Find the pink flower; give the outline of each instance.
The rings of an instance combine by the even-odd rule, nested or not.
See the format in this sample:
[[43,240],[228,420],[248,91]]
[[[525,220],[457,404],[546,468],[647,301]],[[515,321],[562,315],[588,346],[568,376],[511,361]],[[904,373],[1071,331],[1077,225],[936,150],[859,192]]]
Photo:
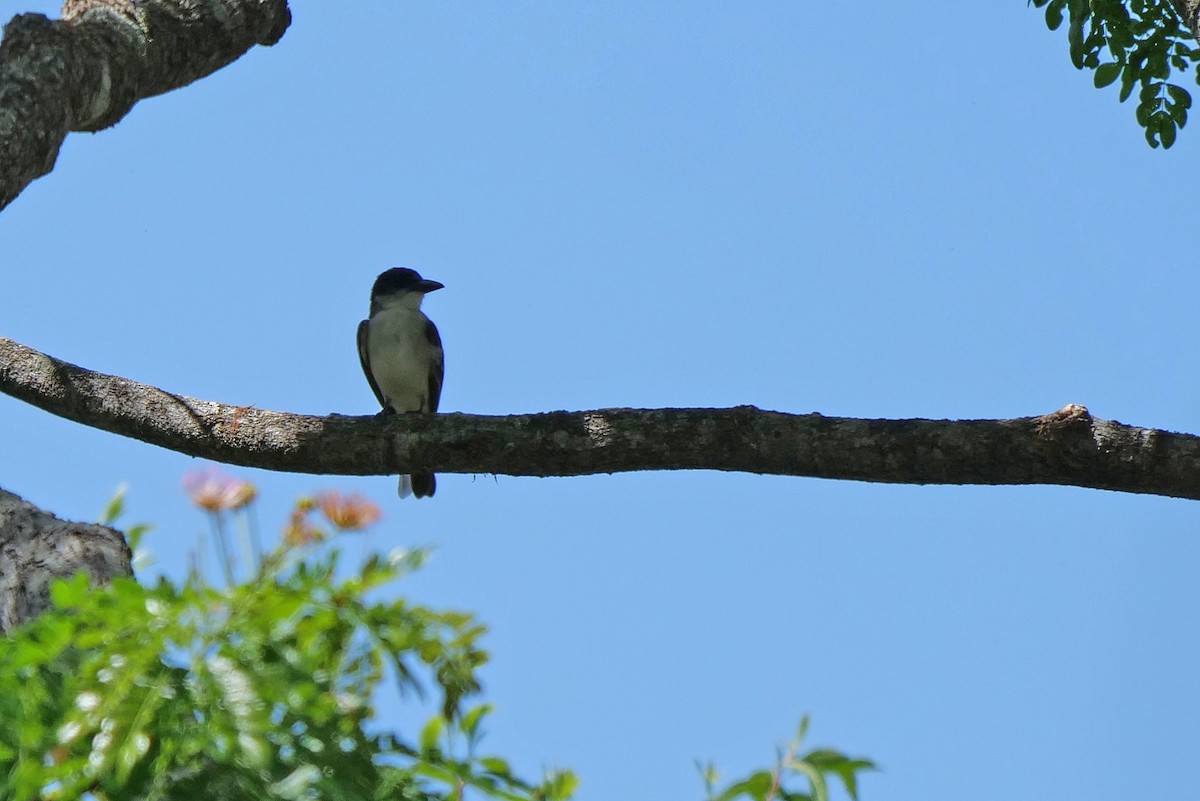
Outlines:
[[343,496],[337,492],[327,491],[318,494],[315,499],[316,506],[334,527],[343,531],[356,531],[361,530],[377,522],[381,517],[380,508],[374,503],[358,493]]
[[239,509],[254,501],[257,495],[257,489],[251,483],[222,474],[214,466],[199,471],[195,471],[185,474],[182,482],[193,503],[203,510],[210,512]]

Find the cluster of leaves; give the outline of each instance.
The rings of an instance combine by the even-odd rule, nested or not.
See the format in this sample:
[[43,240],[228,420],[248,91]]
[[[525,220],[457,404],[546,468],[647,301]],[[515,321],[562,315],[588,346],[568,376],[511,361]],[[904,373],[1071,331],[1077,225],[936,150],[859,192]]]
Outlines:
[[[467,613],[434,611],[400,599],[371,603],[366,596],[421,565],[425,551],[396,552],[386,560],[372,555],[359,570],[342,579],[336,550],[305,558],[307,550],[328,541],[328,534],[310,518],[318,509],[337,532],[357,531],[379,519],[378,509],[363,498],[328,493],[298,502],[278,550],[262,559],[254,532],[242,531],[255,575],[237,585],[226,536],[227,513],[246,515],[255,495],[244,484],[209,472],[188,483],[193,500],[211,519],[216,549],[229,582],[223,589],[207,585],[196,569],[180,584],[163,579],[150,587],[126,578],[97,589],[81,574],[52,585],[53,610],[0,639],[0,799],[21,801],[87,798],[102,801],[191,801],[198,796],[219,801],[384,801],[462,801],[467,791],[507,801],[566,801],[578,783],[570,771],[553,771],[536,783],[519,778],[504,759],[477,753],[489,704],[464,709],[463,700],[480,688],[475,673],[488,657],[477,643],[484,629]],[[757,771],[717,791],[714,767],[701,768],[710,801],[827,801],[830,778],[840,778],[851,798],[857,799],[857,774],[874,766],[826,748],[798,754],[808,718],[772,770]],[[436,686],[441,707],[411,742],[394,733],[374,733],[372,701],[386,675],[394,675],[400,690],[421,693],[426,682]],[[124,511],[121,490],[102,514],[110,524]],[[134,552],[148,527],[134,526],[127,531]],[[789,785],[797,776],[807,783],[802,791]]]
[[1186,73],[1196,67],[1196,80],[1200,82],[1200,49],[1192,33],[1185,27],[1173,5],[1167,0],[1030,0],[1035,7],[1045,7],[1045,20],[1051,30],[1057,30],[1066,19],[1071,60],[1077,68],[1094,70],[1094,83],[1099,88],[1120,81],[1119,101],[1124,103],[1138,87],[1138,102],[1135,117],[1151,147],[1170,148],[1176,140],[1178,130],[1186,124],[1192,97],[1186,89],[1171,80],[1173,73]]
[[[733,801],[744,798],[756,801],[828,801],[830,778],[838,778],[851,799],[858,799],[857,777],[860,772],[876,769],[875,765],[867,760],[849,757],[842,753],[828,748],[815,748],[801,754],[800,748],[807,733],[809,721],[806,715],[801,721],[794,737],[786,749],[778,753],[774,769],[757,771],[718,789],[718,773],[711,763],[698,765],[706,787],[706,801]],[[792,788],[789,783],[798,778],[804,783],[804,789]]]
[[493,797],[516,799],[565,799],[575,785],[570,774],[552,775],[539,785],[517,779],[503,762],[492,758],[453,759],[426,736],[415,746],[392,734],[369,734],[373,694],[388,668],[404,688],[420,690],[419,675],[431,674],[442,700],[437,731],[454,728],[474,747],[485,706],[462,713],[462,700],[478,688],[475,671],[487,658],[476,642],[483,629],[465,613],[432,611],[400,600],[367,604],[365,594],[420,563],[421,551],[368,560],[358,573],[339,581],[336,552],[311,560],[287,559],[284,551],[266,561],[258,579],[218,591],[192,580],[178,586],[165,580],[147,588],[128,578],[101,589],[90,588],[84,575],[54,584],[54,609],[0,641],[0,798],[16,800],[92,797],[99,799],[334,799],[340,800],[460,798],[465,786],[478,787]]

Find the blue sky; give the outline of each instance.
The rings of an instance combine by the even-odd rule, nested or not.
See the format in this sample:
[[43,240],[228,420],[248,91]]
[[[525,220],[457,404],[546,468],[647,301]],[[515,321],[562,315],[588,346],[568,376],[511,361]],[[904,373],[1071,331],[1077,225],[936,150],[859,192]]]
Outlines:
[[[294,24],[283,40],[186,89],[144,102],[112,130],[69,138],[56,167],[1,214],[0,333],[70,361],[200,398],[310,414],[375,412],[353,345],[373,276],[389,266],[408,265],[448,286],[426,302],[448,350],[443,410],[496,414],[605,407],[754,405],[787,411],[875,417],[1017,417],[1081,402],[1100,417],[1173,430],[1200,432],[1200,373],[1191,354],[1200,282],[1186,255],[1200,142],[1189,128],[1169,153],[1147,149],[1128,108],[1069,66],[1065,39],[1022,2],[890,4],[664,2],[293,3]],[[703,472],[546,479],[442,475],[432,502],[396,501],[393,479],[296,476],[232,469],[260,486],[263,526],[277,528],[294,498],[324,487],[370,494],[386,511],[370,545],[437,544],[435,559],[407,588],[425,602],[474,610],[491,627],[485,696],[497,705],[486,744],[529,773],[557,764],[582,775],[581,800],[700,798],[693,759],[712,759],[730,776],[767,762],[804,712],[813,715],[812,740],[875,759],[884,769],[862,781],[865,800],[1197,798],[1200,718],[1196,504],[1067,488],[908,487]],[[118,483],[128,482],[131,520],[150,520],[159,567],[178,575],[205,524],[178,485],[198,461],[79,426],[0,396],[0,484],[63,516],[92,520]],[[417,713],[393,709],[391,723],[412,729]],[[55,5],[4,2],[6,14]]]

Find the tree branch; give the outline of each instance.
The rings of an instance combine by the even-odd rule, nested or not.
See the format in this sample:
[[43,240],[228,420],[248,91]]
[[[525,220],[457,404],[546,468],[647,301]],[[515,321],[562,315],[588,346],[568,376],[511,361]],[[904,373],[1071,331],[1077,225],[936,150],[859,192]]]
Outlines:
[[64,521],[0,488],[0,633],[4,633],[31,619],[50,605],[49,586],[53,579],[69,577],[80,571],[86,571],[94,582],[106,582],[114,577],[132,575],[130,551],[121,533],[102,525]]
[[870,420],[770,412],[747,406],[725,409],[614,409],[507,416],[405,414],[391,417],[304,416],[194,399],[72,365],[0,336],[0,391],[70,420],[187,454],[232,464],[292,472],[350,475],[375,475],[427,470],[451,473],[493,473],[522,476],[564,476],[643,470],[707,469],[893,483],[930,484],[1055,484],[1200,499],[1200,437],[1135,427],[1093,418],[1084,407],[1072,405],[1048,415],[1007,420]]
[[1200,42],[1200,0],[1170,0],[1170,4],[1183,21],[1185,25],[1192,33],[1195,38]]
[[96,131],[117,123],[138,100],[179,88],[234,61],[255,44],[271,45],[280,39],[291,20],[286,0],[65,0],[62,20],[51,20],[40,14],[17,15],[5,26],[0,48],[0,209],[7,205],[33,180],[52,170],[62,143],[69,131]]

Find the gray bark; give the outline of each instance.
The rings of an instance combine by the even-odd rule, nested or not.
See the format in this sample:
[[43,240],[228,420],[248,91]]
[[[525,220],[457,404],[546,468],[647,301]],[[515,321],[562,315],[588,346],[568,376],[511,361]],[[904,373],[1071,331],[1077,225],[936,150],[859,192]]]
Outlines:
[[869,420],[771,412],[748,406],[726,409],[615,409],[508,416],[406,414],[387,418],[297,415],[195,399],[71,365],[0,336],[0,391],[77,422],[187,454],[232,464],[291,472],[351,475],[373,475],[434,471],[441,473],[491,473],[524,476],[564,476],[642,470],[703,469],[911,484],[1056,484],[1200,499],[1200,437],[1137,427],[1093,418],[1083,406],[1071,405],[1047,415],[1006,420]]
[[33,180],[51,171],[66,135],[72,131],[96,131],[115,124],[140,100],[186,85],[234,61],[255,44],[271,45],[281,37],[291,20],[285,0],[65,0],[62,20],[51,20],[40,14],[19,14],[6,25],[0,47],[0,209],[7,205]]
[[49,586],[54,579],[69,577],[81,571],[86,572],[94,583],[103,583],[115,577],[132,575],[130,551],[121,533],[106,526],[65,521],[41,510],[11,493],[0,488],[0,634],[9,631],[40,613],[50,605]]
[[1200,42],[1200,0],[1171,0],[1171,5],[1179,15],[1188,29],[1192,32],[1193,36]]

